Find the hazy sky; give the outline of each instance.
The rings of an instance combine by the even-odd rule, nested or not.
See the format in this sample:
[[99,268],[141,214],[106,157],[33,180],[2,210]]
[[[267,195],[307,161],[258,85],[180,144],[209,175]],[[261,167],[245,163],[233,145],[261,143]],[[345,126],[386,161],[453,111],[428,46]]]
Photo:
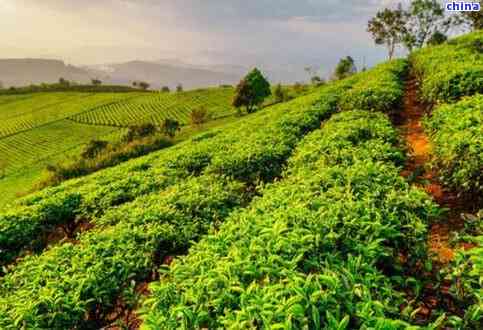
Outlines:
[[0,28],[1,32],[0,58],[13,57],[52,57],[65,59],[68,63],[81,64],[102,63],[135,59],[152,59],[171,58],[193,62],[217,62],[234,63],[255,61],[266,62],[274,61],[278,65],[297,63],[315,64],[328,65],[341,56],[351,55],[361,61],[364,56],[369,63],[382,60],[386,54],[383,48],[375,47],[366,30],[367,21],[379,8],[392,5],[398,1],[386,0],[158,0],[0,0]]

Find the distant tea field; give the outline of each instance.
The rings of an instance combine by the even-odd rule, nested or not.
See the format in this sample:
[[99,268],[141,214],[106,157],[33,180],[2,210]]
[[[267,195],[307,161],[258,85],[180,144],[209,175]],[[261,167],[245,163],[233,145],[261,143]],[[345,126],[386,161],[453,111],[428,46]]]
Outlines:
[[204,107],[208,111],[212,120],[220,119],[234,115],[235,109],[230,105],[235,89],[228,88],[211,88],[175,93],[145,92],[117,93],[94,93],[62,92],[38,93],[0,96],[0,206],[15,197],[14,192],[27,191],[45,166],[78,155],[83,146],[93,139],[116,141],[123,135],[127,127],[144,123],[153,123],[158,125],[168,118],[178,120],[182,126],[188,125],[190,111]]

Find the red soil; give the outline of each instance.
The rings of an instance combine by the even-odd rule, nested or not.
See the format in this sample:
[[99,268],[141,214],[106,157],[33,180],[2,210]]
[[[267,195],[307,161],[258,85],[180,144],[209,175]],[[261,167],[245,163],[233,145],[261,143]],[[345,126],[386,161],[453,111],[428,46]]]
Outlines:
[[445,264],[451,261],[454,257],[454,249],[450,244],[451,233],[460,230],[463,226],[461,215],[465,210],[465,202],[454,192],[450,191],[441,185],[437,180],[435,172],[429,169],[428,165],[431,155],[431,145],[422,125],[422,119],[427,112],[426,108],[422,104],[418,102],[417,92],[418,88],[417,81],[413,78],[407,81],[404,103],[404,108],[401,119],[402,123],[401,127],[404,137],[407,142],[409,148],[410,156],[405,169],[401,175],[415,181],[413,183],[423,189],[432,196],[435,201],[443,208],[448,210],[447,217],[431,225],[428,239],[429,249],[435,256],[435,261]]
[[449,291],[450,283],[438,281],[435,276],[438,268],[447,264],[454,259],[456,248],[470,249],[475,247],[471,244],[463,243],[456,247],[451,244],[451,234],[462,230],[464,226],[463,214],[472,212],[472,203],[465,200],[456,193],[442,186],[438,181],[436,172],[428,166],[431,159],[431,145],[422,125],[422,118],[429,112],[427,107],[418,102],[418,85],[416,79],[412,78],[407,81],[404,102],[404,109],[397,121],[409,148],[409,158],[405,168],[401,174],[413,184],[426,191],[446,212],[438,221],[430,225],[428,236],[428,247],[435,266],[434,274],[428,274],[420,269],[411,271],[415,273],[419,273],[426,278],[426,284],[417,303],[418,307],[417,317],[424,325],[431,318],[434,310],[443,309],[457,315],[462,315],[462,311],[456,306]]

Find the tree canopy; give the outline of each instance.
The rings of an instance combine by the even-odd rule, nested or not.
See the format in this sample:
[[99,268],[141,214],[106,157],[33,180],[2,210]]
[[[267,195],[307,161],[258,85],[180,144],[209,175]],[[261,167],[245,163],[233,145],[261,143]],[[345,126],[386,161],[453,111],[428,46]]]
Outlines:
[[239,108],[243,106],[246,107],[247,113],[251,113],[255,111],[256,107],[260,106],[264,101],[267,97],[271,95],[271,89],[269,83],[259,70],[255,68],[244,78],[240,82],[237,87],[235,92],[235,96],[233,100],[233,106]]
[[403,42],[407,36],[406,22],[405,18],[406,16],[400,4],[397,9],[393,10],[387,8],[377,13],[375,17],[370,20],[368,24],[368,30],[372,35],[374,40],[377,45],[385,45],[388,51],[389,59],[392,59],[397,45]]
[[351,56],[347,56],[347,57],[340,59],[340,60],[335,69],[334,76],[334,78],[338,80],[343,79],[357,72],[357,68],[356,68],[354,60]]

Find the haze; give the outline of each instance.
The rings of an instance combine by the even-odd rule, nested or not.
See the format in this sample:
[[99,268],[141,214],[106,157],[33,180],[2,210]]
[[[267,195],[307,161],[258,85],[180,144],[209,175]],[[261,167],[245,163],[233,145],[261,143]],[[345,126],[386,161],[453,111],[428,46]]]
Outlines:
[[376,47],[366,31],[367,20],[380,8],[392,5],[397,1],[369,0],[249,0],[158,0],[0,0],[2,42],[0,46],[0,58],[21,58],[28,57],[61,59],[76,65],[88,65],[136,60],[168,60],[200,65],[212,65],[217,64],[250,66],[255,65],[295,71],[303,76],[303,66],[317,66],[322,74],[326,75],[341,56],[352,55],[360,65],[364,61],[369,65],[384,59],[386,55],[384,48]]

